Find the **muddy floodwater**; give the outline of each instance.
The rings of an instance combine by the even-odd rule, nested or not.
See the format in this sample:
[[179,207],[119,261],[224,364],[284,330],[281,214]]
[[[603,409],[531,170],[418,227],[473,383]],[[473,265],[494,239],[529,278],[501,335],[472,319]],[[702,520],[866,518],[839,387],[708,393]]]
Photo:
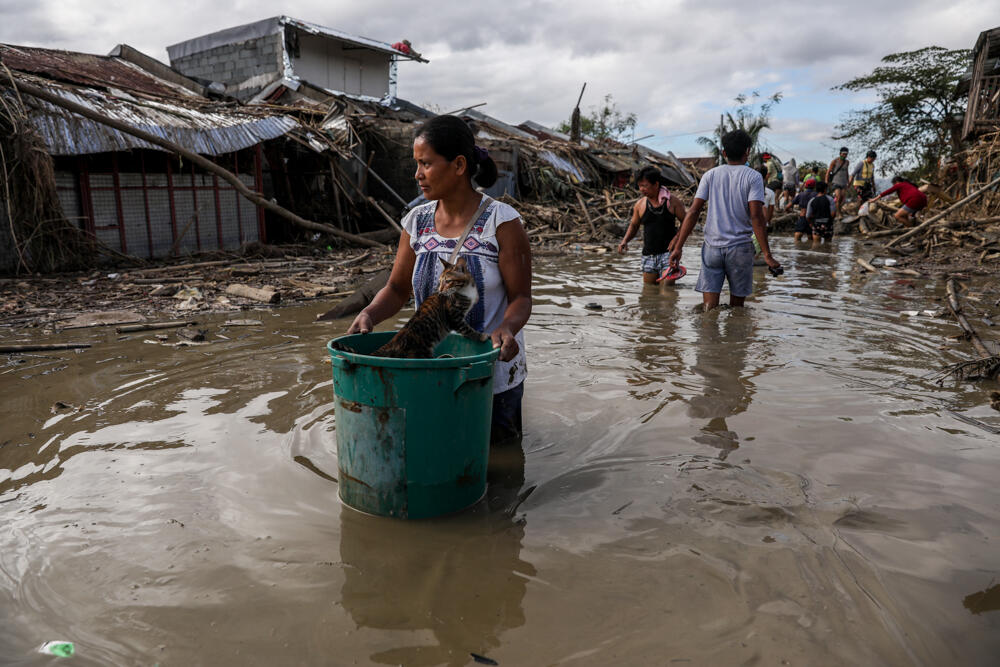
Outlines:
[[[899,312],[939,308],[940,281],[887,274],[864,277],[851,270],[860,247],[847,238],[815,252],[778,238],[776,254],[788,269],[780,280],[759,271],[749,309],[695,313],[698,251],[692,244],[683,261],[691,271],[676,289],[641,286],[635,256],[585,254],[536,260],[522,444],[492,452],[487,500],[456,517],[408,522],[371,517],[342,506],[337,497],[336,427],[326,341],[349,324],[312,322],[326,304],[257,312],[261,327],[221,329],[225,316],[206,319],[211,345],[176,349],[157,344],[152,332],[120,337],[110,329],[71,330],[48,338],[96,343],[90,350],[12,356],[0,369],[3,396],[0,444],[0,665],[44,665],[60,661],[35,652],[46,640],[74,641],[76,665],[471,665],[477,655],[504,665],[996,665],[1000,651],[1000,483],[1000,414],[989,407],[986,384],[938,385],[923,377],[962,357],[967,345],[947,338],[959,329],[948,319]],[[40,338],[12,332],[8,342]]]

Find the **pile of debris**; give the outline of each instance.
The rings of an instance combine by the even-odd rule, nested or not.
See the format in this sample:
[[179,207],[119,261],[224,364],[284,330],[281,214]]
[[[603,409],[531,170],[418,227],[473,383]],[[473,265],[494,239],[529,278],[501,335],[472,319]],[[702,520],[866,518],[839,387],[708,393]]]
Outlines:
[[10,278],[0,280],[0,327],[38,327],[54,331],[139,322],[151,317],[189,317],[193,315],[272,307],[282,303],[322,302],[347,296],[373,275],[381,273],[391,265],[394,255],[388,249],[347,252],[339,258],[311,255],[282,255],[275,257],[237,257],[116,272],[96,271],[30,279]]

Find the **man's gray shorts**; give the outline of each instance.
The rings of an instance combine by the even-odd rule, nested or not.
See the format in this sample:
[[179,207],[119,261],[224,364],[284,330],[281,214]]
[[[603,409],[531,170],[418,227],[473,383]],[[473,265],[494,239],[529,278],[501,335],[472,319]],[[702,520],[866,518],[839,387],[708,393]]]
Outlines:
[[724,282],[728,279],[730,294],[734,297],[746,297],[752,295],[752,285],[754,250],[751,242],[725,247],[715,247],[703,244],[701,253],[702,265],[695,289],[704,293],[721,293]]

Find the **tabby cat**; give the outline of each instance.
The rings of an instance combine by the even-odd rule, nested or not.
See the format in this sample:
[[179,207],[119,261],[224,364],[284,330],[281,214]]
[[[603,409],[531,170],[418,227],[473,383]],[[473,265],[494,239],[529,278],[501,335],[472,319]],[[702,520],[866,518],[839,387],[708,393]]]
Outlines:
[[[468,313],[478,300],[478,291],[472,275],[468,271],[465,258],[461,256],[453,265],[441,257],[444,268],[438,283],[438,290],[422,302],[418,310],[404,326],[389,342],[372,352],[370,356],[423,359],[433,358],[433,349],[453,330],[467,338],[481,342],[490,339],[487,335],[477,332],[465,320]],[[358,353],[344,344],[334,343],[332,348],[354,353]]]

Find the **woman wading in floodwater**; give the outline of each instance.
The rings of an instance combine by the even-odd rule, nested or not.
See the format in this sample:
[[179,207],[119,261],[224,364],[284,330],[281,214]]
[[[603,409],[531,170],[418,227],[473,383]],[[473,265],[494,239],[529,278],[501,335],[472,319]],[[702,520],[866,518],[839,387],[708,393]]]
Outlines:
[[625,253],[629,242],[636,236],[640,223],[643,227],[643,244],[641,266],[644,284],[664,283],[670,285],[676,283],[676,278],[668,280],[669,268],[669,256],[677,230],[677,221],[685,218],[685,208],[678,198],[671,196],[664,184],[663,177],[655,166],[647,166],[640,170],[636,178],[636,185],[642,197],[634,204],[630,224],[618,248],[618,253]]
[[411,210],[403,219],[399,245],[388,283],[356,317],[347,333],[368,333],[380,322],[397,314],[413,294],[417,308],[434,290],[442,268],[439,258],[448,259],[473,216],[479,213],[460,252],[474,278],[480,297],[466,319],[475,330],[490,334],[500,354],[494,373],[493,425],[490,441],[497,442],[520,435],[523,385],[527,370],[522,329],[531,314],[531,255],[529,241],[516,209],[488,198],[486,207],[480,211],[485,196],[475,190],[472,183],[489,188],[497,179],[497,167],[486,151],[475,145],[473,134],[463,120],[446,114],[429,119],[419,130],[413,144],[417,183],[428,202]]

